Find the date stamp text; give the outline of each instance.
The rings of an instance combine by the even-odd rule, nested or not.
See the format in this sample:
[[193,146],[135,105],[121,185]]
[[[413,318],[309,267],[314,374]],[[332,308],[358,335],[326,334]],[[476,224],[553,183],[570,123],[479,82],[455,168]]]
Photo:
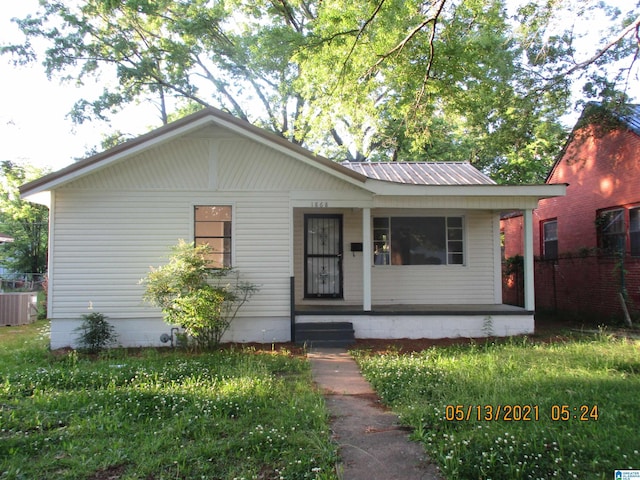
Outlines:
[[516,404],[494,405],[483,404],[485,405],[445,405],[445,421],[486,421],[491,422],[496,421],[515,422],[538,421],[542,418],[548,418],[552,421],[564,422],[573,420],[580,421],[597,421],[599,417],[598,405],[553,405],[549,408],[543,408],[535,404],[526,404],[520,405]]

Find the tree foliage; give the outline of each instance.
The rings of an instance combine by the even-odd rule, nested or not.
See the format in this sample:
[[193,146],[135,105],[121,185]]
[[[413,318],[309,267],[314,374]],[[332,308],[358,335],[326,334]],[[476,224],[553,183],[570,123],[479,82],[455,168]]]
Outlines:
[[47,207],[21,200],[19,193],[19,188],[22,184],[40,177],[48,172],[28,165],[22,165],[8,161],[2,161],[0,165],[0,232],[10,236],[15,240],[0,247],[0,263],[9,270],[18,273],[45,274],[47,267],[48,217],[48,211]]
[[[629,101],[624,89],[637,72],[639,6],[624,13],[595,0],[508,1],[500,0],[195,0],[179,2],[168,0],[57,0],[43,2],[40,12],[18,21],[26,41],[1,49],[23,62],[36,59],[33,42],[44,39],[47,46],[44,61],[48,75],[65,75],[80,82],[112,71],[117,79],[99,98],[78,100],[72,114],[77,121],[106,116],[123,105],[142,98],[155,98],[165,123],[173,110],[213,105],[336,160],[468,160],[500,181],[539,182],[557,153],[565,133],[558,119],[570,110],[573,91],[582,85],[584,100]],[[592,18],[609,19],[616,33],[593,48],[586,58],[577,58],[581,24]]]

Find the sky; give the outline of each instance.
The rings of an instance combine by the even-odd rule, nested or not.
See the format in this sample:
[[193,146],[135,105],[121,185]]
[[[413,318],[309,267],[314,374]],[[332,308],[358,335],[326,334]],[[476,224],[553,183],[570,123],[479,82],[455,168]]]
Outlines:
[[[95,98],[103,88],[98,84],[89,84],[79,87],[71,83],[62,83],[57,79],[48,80],[40,63],[36,63],[25,66],[13,66],[8,56],[0,56],[0,161],[7,160],[23,162],[39,167],[57,170],[70,164],[77,159],[85,157],[87,152],[99,145],[103,136],[117,129],[127,134],[138,135],[160,125],[160,119],[155,108],[148,104],[133,105],[114,117],[110,123],[94,121],[75,126],[67,116],[76,101],[85,95],[89,98]],[[0,44],[9,43],[23,37],[18,28],[10,19],[14,17],[22,18],[38,10],[38,0],[3,0],[0,12]],[[608,0],[608,3],[619,3],[627,6],[631,0]],[[576,117],[567,117],[566,123],[570,126]],[[99,81],[108,81],[103,78]]]
[[[72,83],[62,83],[57,79],[48,80],[40,62],[24,66],[13,66],[8,56],[0,56],[0,161],[8,160],[28,163],[38,167],[57,170],[72,163],[77,159],[85,157],[87,152],[100,145],[103,135],[117,129],[135,135],[143,134],[153,127],[162,125],[156,110],[148,105],[133,106],[114,118],[111,123],[94,121],[75,126],[67,116],[76,101],[86,94],[92,98],[103,88],[96,84],[79,87]],[[14,17],[21,18],[38,10],[38,0],[2,0],[0,11],[0,44],[23,38],[17,26],[9,20]]]

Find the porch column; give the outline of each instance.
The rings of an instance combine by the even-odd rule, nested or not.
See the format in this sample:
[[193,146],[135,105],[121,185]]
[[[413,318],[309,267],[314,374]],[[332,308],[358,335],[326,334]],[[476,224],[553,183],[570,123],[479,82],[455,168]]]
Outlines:
[[527,208],[524,212],[524,275],[524,306],[526,310],[535,311],[534,271],[533,230],[533,211]]
[[371,285],[372,263],[373,252],[372,251],[372,240],[371,215],[370,208],[363,208],[362,211],[363,247],[363,261],[363,311],[371,311]]

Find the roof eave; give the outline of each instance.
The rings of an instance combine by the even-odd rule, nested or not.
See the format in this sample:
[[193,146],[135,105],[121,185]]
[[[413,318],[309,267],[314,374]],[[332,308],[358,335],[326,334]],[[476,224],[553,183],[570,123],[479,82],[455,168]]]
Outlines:
[[229,129],[243,136],[275,149],[285,154],[299,159],[304,162],[362,187],[366,181],[367,177],[328,159],[314,154],[308,150],[281,137],[214,108],[207,108],[195,113],[92,156],[21,186],[19,190],[23,198],[54,189],[64,184],[130,156],[196,130],[210,123]]
[[492,185],[488,184],[468,185],[423,185],[397,184],[369,179],[366,186],[374,193],[378,195],[428,196],[441,196],[496,197],[530,197],[541,199],[566,195],[567,184],[514,185]]

